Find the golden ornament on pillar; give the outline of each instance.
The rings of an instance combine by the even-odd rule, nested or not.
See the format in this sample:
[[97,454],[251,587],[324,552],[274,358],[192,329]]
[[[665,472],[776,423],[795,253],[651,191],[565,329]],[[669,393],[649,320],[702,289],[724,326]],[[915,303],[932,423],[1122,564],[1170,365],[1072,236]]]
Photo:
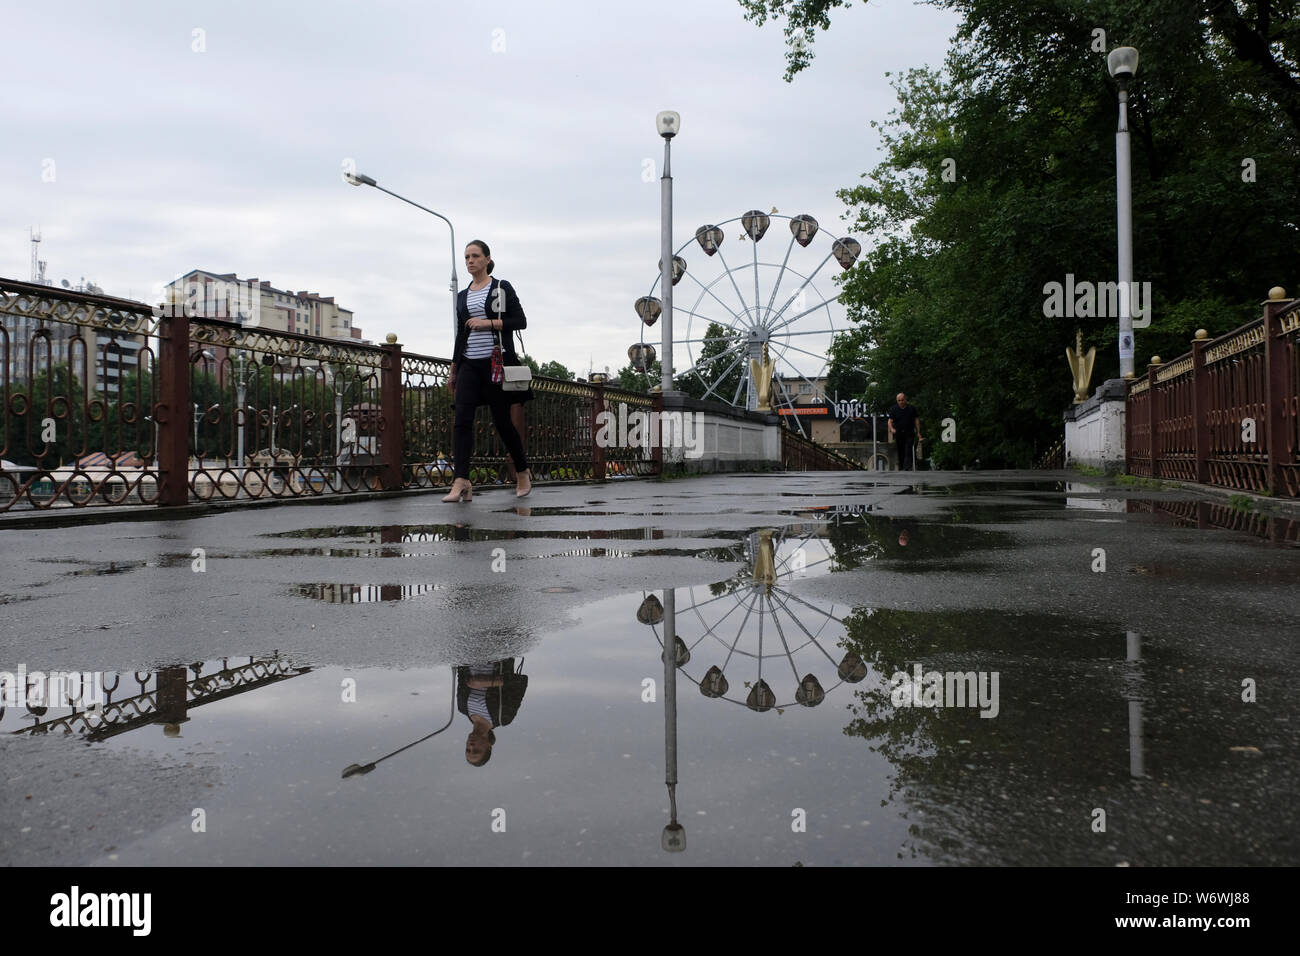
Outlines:
[[1090,348],[1084,356],[1081,330],[1077,330],[1076,349],[1066,348],[1066,355],[1072,374],[1074,393],[1074,404],[1080,404],[1087,400],[1096,352],[1095,346]]
[[757,399],[757,410],[762,411],[771,411],[771,389],[775,365],[769,356],[768,346],[765,341],[762,352],[762,362],[751,358],[749,363],[751,375],[755,387]]

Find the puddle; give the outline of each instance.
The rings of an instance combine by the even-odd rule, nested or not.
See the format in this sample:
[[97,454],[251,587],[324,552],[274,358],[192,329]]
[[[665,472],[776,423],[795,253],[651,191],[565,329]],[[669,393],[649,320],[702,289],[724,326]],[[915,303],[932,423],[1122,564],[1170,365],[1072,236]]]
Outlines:
[[298,585],[289,590],[292,595],[316,600],[332,604],[356,604],[390,602],[409,600],[447,589],[445,584],[356,584],[322,583]]
[[659,540],[667,538],[736,538],[741,533],[729,530],[678,531],[647,527],[622,529],[570,530],[503,529],[443,524],[434,525],[352,526],[333,528],[313,528],[264,534],[265,537],[362,539],[365,543],[392,544],[411,542],[439,542],[443,541],[470,542],[527,539],[604,539]]
[[[1032,504],[1012,496],[1003,507],[953,497],[934,518],[903,518],[856,505],[790,508],[788,527],[727,531],[482,529],[448,524],[328,527],[270,534],[292,546],[230,555],[257,560],[304,557],[444,559],[465,542],[562,539],[561,552],[519,558],[691,556],[735,564],[734,572],[706,565],[699,586],[631,590],[582,605],[567,623],[535,636],[525,657],[519,631],[481,629],[440,667],[343,667],[281,656],[235,657],[104,676],[104,716],[52,696],[0,706],[0,734],[82,737],[100,752],[122,757],[129,751],[219,770],[219,786],[201,791],[209,831],[195,842],[188,815],[171,818],[149,803],[147,780],[63,778],[68,820],[95,812],[106,785],[137,797],[121,839],[77,830],[68,835],[84,863],[122,865],[873,865],[1294,865],[1300,862],[1292,796],[1300,702],[1291,693],[1295,656],[1272,623],[1290,614],[1285,599],[1259,611],[1259,634],[1229,620],[1204,635],[1197,607],[1141,634],[1117,619],[1116,605],[1084,596],[1070,613],[925,609],[925,572],[987,572],[989,552],[1023,545],[1012,532],[976,524],[1006,524]],[[1210,593],[1220,580],[1276,580],[1281,596],[1295,556],[1237,546],[1258,559],[1234,565],[1216,548],[1166,561],[1174,532],[1154,530],[1163,549],[1126,551],[1106,576],[1081,573],[1073,588],[1140,586],[1130,575],[1188,576],[1176,586]],[[1207,511],[1205,503],[1131,502],[1119,521],[1213,527],[1215,522],[1294,545],[1293,524]],[[449,587],[437,584],[328,583],[334,564],[287,590],[293,598],[333,604],[397,604]],[[338,613],[301,602],[280,609],[290,623],[313,614],[322,647],[358,625],[399,620],[403,608],[385,607]],[[499,601],[527,603],[584,590],[568,564]],[[41,786],[41,745],[5,749],[6,771],[30,787]],[[1048,505],[1063,533],[1092,518],[1067,512],[1065,489]],[[38,799],[23,809],[33,825],[56,833],[63,823]],[[376,574],[339,573],[358,582],[395,580],[397,566],[375,564]],[[1258,703],[1242,703],[1242,674],[1259,683]],[[437,626],[417,604],[403,626]],[[1011,588],[1040,588],[1055,579],[1007,579]],[[1111,816],[1109,833],[1091,827],[1098,806]],[[791,828],[792,807],[806,811],[805,832]],[[887,595],[878,582],[918,574]],[[13,841],[0,847],[0,866],[13,862]],[[487,588],[462,588],[468,601],[481,601]],[[110,562],[126,572],[148,562]]]
[[[137,560],[98,562],[64,573],[68,576],[92,576],[124,574],[144,568],[172,568],[191,565],[193,558],[190,554],[161,554],[157,558]],[[32,558],[34,562],[57,564],[84,564],[82,560],[74,558]]]
[[[488,637],[479,660],[414,670],[319,668],[273,655],[167,667],[149,673],[112,675],[102,718],[69,708],[12,707],[0,715],[0,732],[80,736],[115,753],[129,748],[221,770],[221,785],[203,793],[209,828],[205,841],[186,840],[190,819],[158,820],[142,805],[139,834],[102,859],[96,835],[82,835],[87,861],[125,865],[445,864],[454,865],[683,863],[688,865],[1011,864],[1104,865],[1238,859],[1295,863],[1296,843],[1272,823],[1288,795],[1265,781],[1290,746],[1284,725],[1263,729],[1233,695],[1219,694],[1212,667],[1169,637],[1134,634],[1107,622],[1063,615],[900,611],[830,602],[802,593],[795,549],[761,536],[743,573],[708,586],[664,592],[638,592],[605,599],[526,657],[495,657]],[[983,686],[967,700],[897,696],[902,676],[939,674],[942,689]],[[1100,836],[1088,824],[1092,807],[1103,806],[1125,823]],[[806,808],[807,833],[790,828],[790,807]],[[673,667],[662,661],[668,627],[675,634]],[[664,824],[687,845],[664,851]],[[98,783],[71,781],[93,802]],[[1295,702],[1282,701],[1276,714],[1295,720]],[[1241,835],[1247,820],[1256,843],[1243,852]],[[504,811],[508,835],[492,830]]]
[[1125,513],[1150,515],[1158,522],[1181,527],[1235,532],[1284,547],[1300,547],[1300,520],[1263,514],[1256,511],[1239,509],[1220,501],[1166,501],[1146,499],[1126,499]]

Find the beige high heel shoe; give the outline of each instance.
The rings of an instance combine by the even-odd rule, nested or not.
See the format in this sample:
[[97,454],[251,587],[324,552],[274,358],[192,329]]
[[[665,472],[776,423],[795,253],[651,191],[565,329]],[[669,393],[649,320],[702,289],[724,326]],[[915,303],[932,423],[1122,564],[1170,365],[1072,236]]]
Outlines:
[[[517,486],[516,497],[519,498],[527,497],[531,492],[532,488],[531,473],[531,469],[527,469],[517,476]],[[521,491],[519,489],[519,480],[526,478],[528,483],[527,488]]]
[[449,494],[441,500],[446,503],[459,502],[467,502],[472,500],[472,485],[468,480],[459,478],[454,481]]

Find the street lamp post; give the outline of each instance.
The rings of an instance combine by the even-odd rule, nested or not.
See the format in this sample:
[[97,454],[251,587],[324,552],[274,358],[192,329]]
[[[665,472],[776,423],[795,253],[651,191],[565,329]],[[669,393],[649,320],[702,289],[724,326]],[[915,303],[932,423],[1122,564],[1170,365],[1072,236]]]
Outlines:
[[452,340],[454,344],[458,321],[457,311],[458,277],[456,265],[457,251],[454,236],[454,227],[448,218],[437,212],[412,201],[379,185],[375,179],[369,176],[357,173],[346,173],[345,178],[353,186],[369,185],[396,198],[443,220],[449,227],[451,235],[451,258],[452,268],[450,282],[452,317]]
[[662,351],[661,370],[661,393],[666,394],[672,390],[673,323],[672,244],[672,182],[670,160],[671,140],[680,129],[680,115],[672,111],[662,111],[657,116],[656,123],[659,134],[664,138],[664,163],[661,184],[661,270],[662,321],[661,340]]
[[1132,230],[1130,142],[1128,123],[1128,88],[1138,66],[1138,51],[1131,47],[1118,47],[1110,52],[1107,60],[1109,72],[1118,84],[1119,117],[1116,136],[1117,228],[1118,234],[1119,336],[1120,373],[1122,378],[1132,378],[1134,374],[1134,344],[1132,318]]
[[334,438],[335,480],[336,490],[342,490],[342,473],[339,461],[343,451],[342,426],[342,404],[343,396],[341,388],[343,377],[338,370],[325,366],[326,385],[331,388],[333,392],[335,411],[334,417],[335,433]]

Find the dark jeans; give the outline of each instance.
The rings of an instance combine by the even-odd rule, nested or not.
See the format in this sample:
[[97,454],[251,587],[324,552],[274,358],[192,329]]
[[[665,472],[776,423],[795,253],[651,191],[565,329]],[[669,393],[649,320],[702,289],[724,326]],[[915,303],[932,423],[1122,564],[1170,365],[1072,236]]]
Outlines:
[[904,434],[896,432],[896,445],[898,466],[899,470],[915,470],[914,454],[915,434]]
[[457,363],[456,376],[454,428],[453,436],[454,454],[454,477],[468,479],[474,447],[474,418],[477,407],[483,403],[490,406],[494,423],[514,463],[517,473],[529,469],[521,439],[511,420],[510,411],[511,399],[499,384],[491,383],[491,358],[463,359]]

